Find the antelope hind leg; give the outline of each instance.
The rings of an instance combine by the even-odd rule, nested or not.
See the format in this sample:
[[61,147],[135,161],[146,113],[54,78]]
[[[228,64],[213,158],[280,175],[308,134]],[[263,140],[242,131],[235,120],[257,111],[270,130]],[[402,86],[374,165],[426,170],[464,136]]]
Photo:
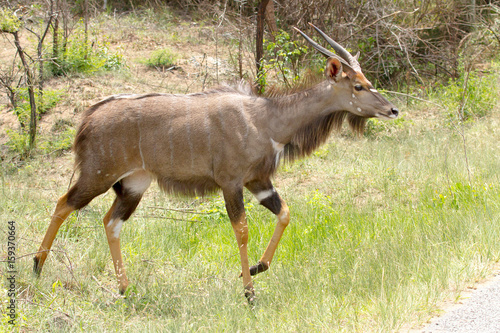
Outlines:
[[129,283],[126,274],[122,257],[120,245],[120,240],[119,235],[124,221],[120,217],[112,218],[113,214],[116,210],[116,207],[119,199],[116,198],[112,206],[104,218],[103,221],[110,251],[112,257],[115,273],[118,281],[119,289],[120,294],[124,294]]
[[112,206],[106,215],[103,221],[116,275],[118,281],[120,294],[124,294],[129,284],[126,274],[120,246],[120,233],[124,222],[130,217],[137,207],[141,199],[143,194],[149,186],[151,182],[151,176],[145,171],[137,171],[113,185],[113,188],[117,196]]
[[243,277],[243,283],[245,291],[245,295],[249,303],[253,303],[255,299],[255,294],[252,283],[249,265],[247,246],[248,242],[248,225],[244,208],[242,188],[232,191],[223,191],[226,207],[237,242],[240,255],[242,270],[241,276]]

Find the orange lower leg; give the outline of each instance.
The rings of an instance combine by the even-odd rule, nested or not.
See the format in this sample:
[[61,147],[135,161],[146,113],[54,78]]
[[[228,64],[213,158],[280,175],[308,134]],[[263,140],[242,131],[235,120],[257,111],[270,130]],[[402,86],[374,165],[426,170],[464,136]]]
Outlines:
[[34,272],[39,275],[41,271],[48,254],[49,250],[50,250],[57,233],[60,227],[65,220],[71,213],[75,209],[67,204],[67,193],[59,199],[57,204],[49,226],[38,252],[34,258]]
[[124,294],[127,288],[129,283],[126,274],[122,257],[120,246],[120,240],[119,236],[121,228],[123,221],[119,219],[110,219],[117,204],[116,199],[111,208],[108,212],[104,218],[104,224],[107,238],[112,258],[116,276],[118,281],[120,294]]
[[281,201],[282,206],[281,211],[277,214],[278,220],[277,224],[272,237],[265,251],[258,264],[250,267],[251,275],[255,275],[268,269],[274,256],[276,250],[280,240],[285,230],[289,223],[289,210],[285,202]]
[[231,221],[236,238],[239,250],[242,269],[243,284],[245,289],[245,295],[251,303],[254,299],[254,291],[252,282],[251,277],[248,256],[247,250],[248,236],[248,227],[246,217],[244,212],[241,217],[236,221]]

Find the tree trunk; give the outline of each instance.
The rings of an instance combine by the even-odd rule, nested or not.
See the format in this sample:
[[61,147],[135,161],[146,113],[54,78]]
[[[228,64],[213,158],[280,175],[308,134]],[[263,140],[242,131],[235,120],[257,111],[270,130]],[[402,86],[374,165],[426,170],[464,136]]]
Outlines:
[[88,20],[89,22],[88,13],[88,0],[84,0],[84,4],[83,2],[84,8],[84,44],[85,50],[84,59],[87,59],[89,50],[88,49]]
[[274,2],[275,1],[271,0],[270,1],[265,11],[265,21],[268,27],[271,34],[271,38],[273,39],[273,42],[275,42],[275,37],[276,37],[278,33],[278,29],[276,23],[275,13],[274,6]]
[[38,87],[39,106],[39,110],[43,110],[43,96],[44,80],[43,73],[44,69],[43,48],[43,44],[46,37],[49,31],[52,21],[54,14],[54,0],[50,0],[50,8],[49,17],[44,31],[42,35],[39,39],[39,41],[37,49],[37,53],[39,64]]
[[56,10],[57,12],[55,16],[54,15],[53,29],[52,44],[53,42],[52,49],[52,56],[53,60],[56,64],[57,66],[59,59],[59,43],[58,45],[59,37],[59,2],[56,2]]
[[256,59],[255,57],[257,72],[258,76],[261,71],[261,62],[263,55],[263,44],[264,28],[265,14],[266,8],[270,0],[262,0],[258,6],[257,19],[256,42]]
[[37,114],[35,97],[34,88],[34,77],[32,72],[26,60],[24,51],[20,44],[19,40],[18,31],[12,33],[14,37],[14,42],[19,54],[22,63],[24,68],[27,79],[28,91],[29,96],[31,113],[30,115],[29,138],[29,146],[30,150],[35,147],[35,142],[37,127]]

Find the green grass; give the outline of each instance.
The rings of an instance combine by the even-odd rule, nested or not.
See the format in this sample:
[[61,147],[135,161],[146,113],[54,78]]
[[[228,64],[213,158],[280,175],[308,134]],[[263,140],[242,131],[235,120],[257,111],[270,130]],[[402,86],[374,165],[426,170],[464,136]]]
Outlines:
[[[487,275],[500,257],[500,191],[498,175],[500,168],[498,112],[463,126],[471,183],[465,158],[462,136],[454,129],[444,125],[447,121],[444,113],[431,121],[417,116],[423,106],[408,111],[406,126],[395,123],[369,137],[356,139],[349,136],[336,136],[314,156],[282,168],[275,182],[279,191],[289,204],[292,217],[270,270],[254,278],[258,301],[255,307],[249,307],[243,296],[238,253],[235,240],[220,195],[202,199],[180,199],[161,195],[155,185],[149,190],[134,216],[126,223],[122,232],[122,248],[131,285],[126,299],[118,297],[115,277],[101,220],[114,199],[111,192],[98,198],[78,215],[74,215],[62,226],[40,279],[32,277],[32,254],[17,260],[19,325],[35,331],[261,331],[270,332],[293,331],[392,331],[424,321],[435,312],[440,301],[446,298],[456,299],[467,285]],[[18,255],[22,256],[37,251],[57,197],[65,192],[71,173],[71,154],[56,158],[51,155],[28,160],[20,168],[1,173],[0,222],[17,221]],[[274,230],[275,218],[246,193],[245,197],[250,229],[249,257],[254,264],[259,258]],[[178,213],[164,208],[192,208],[201,214]],[[6,241],[2,231],[1,245],[3,254]],[[53,173],[63,173],[62,178],[54,177]],[[2,299],[8,299],[1,290]]]
[[152,52],[149,58],[142,60],[143,63],[149,67],[160,69],[164,70],[172,66],[174,66],[178,59],[178,55],[168,49],[159,49]]
[[[18,325],[13,331],[123,331],[280,332],[287,331],[354,332],[387,332],[424,323],[445,299],[458,299],[463,289],[491,273],[492,268],[500,259],[500,148],[500,114],[497,96],[493,96],[488,75],[471,77],[465,93],[462,84],[451,85],[433,98],[444,107],[436,111],[434,104],[413,104],[409,110],[402,108],[402,117],[390,122],[370,121],[365,137],[355,138],[347,132],[335,136],[309,158],[281,167],[275,181],[276,188],[291,208],[291,223],[285,232],[270,269],[254,278],[258,301],[254,308],[248,305],[243,295],[238,249],[220,194],[205,198],[174,198],[161,194],[155,184],[149,189],[133,217],[125,223],[121,236],[125,266],[131,283],[125,299],[117,295],[117,284],[101,220],[114,200],[112,191],[95,199],[88,207],[70,217],[61,227],[40,278],[32,276],[33,253],[37,251],[58,198],[65,193],[72,175],[73,157],[69,152],[75,124],[63,117],[40,136],[36,152],[23,159],[2,155],[0,174],[0,261],[5,259],[7,221],[16,220],[17,249]],[[160,23],[164,30],[156,29],[146,15],[146,27],[136,18],[127,16],[130,25],[107,17],[100,24],[110,26],[110,44],[127,38],[131,25],[139,38],[132,45],[147,52],[146,36],[159,45],[171,46],[165,40],[184,39],[189,33],[173,24],[168,15]],[[249,254],[252,265],[260,258],[274,230],[275,217],[244,192],[250,231]],[[131,79],[110,73],[90,91],[119,92]],[[12,329],[6,323],[7,282],[3,277],[0,281],[0,332]],[[67,108],[90,104],[90,100],[101,96],[86,96],[84,91],[65,95]],[[16,131],[11,139],[13,151],[21,152],[26,139]],[[462,123],[455,117],[461,100],[470,121]],[[181,213],[170,209],[190,208],[199,214]],[[78,55],[85,45],[77,43],[72,54]],[[0,277],[6,275],[7,266],[0,263]],[[199,37],[192,45],[204,44],[206,38]]]

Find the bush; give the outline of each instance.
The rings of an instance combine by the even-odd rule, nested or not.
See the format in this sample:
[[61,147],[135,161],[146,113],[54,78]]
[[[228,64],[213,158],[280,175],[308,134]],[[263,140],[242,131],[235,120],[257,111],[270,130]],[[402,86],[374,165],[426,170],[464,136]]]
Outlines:
[[80,29],[74,32],[74,38],[68,40],[64,49],[58,54],[62,55],[51,64],[50,68],[52,75],[57,76],[66,75],[70,73],[90,73],[102,70],[108,71],[121,69],[126,66],[123,55],[118,52],[113,53],[109,49],[109,43],[94,40],[94,41],[85,40],[85,35],[83,30]]
[[159,69],[164,70],[170,67],[174,66],[178,59],[178,55],[167,49],[159,49],[152,52],[149,58],[144,61],[143,63],[150,67]]
[[9,140],[6,144],[9,150],[9,151],[17,153],[23,157],[28,155],[30,150],[29,147],[29,136],[26,132],[21,130],[20,132],[8,129],[7,129],[6,133],[9,138]]
[[65,129],[57,133],[51,134],[50,140],[45,140],[40,143],[39,147],[42,153],[49,154],[56,152],[60,152],[70,150],[73,144],[74,138],[77,131],[72,127],[66,127]]
[[442,105],[449,111],[449,117],[451,118],[458,115],[459,119],[465,121],[481,117],[487,116],[496,104],[498,99],[498,83],[497,78],[494,73],[484,73],[472,71],[468,73],[464,73],[456,80],[450,80],[447,85],[441,85],[436,94],[435,98],[439,100]]
[[6,9],[0,9],[0,32],[13,33],[19,30],[23,24],[21,20],[17,18],[15,14],[10,10]]
[[260,73],[259,81],[263,88],[266,84],[266,78],[269,73],[274,71],[277,72],[277,76],[289,87],[300,79],[301,62],[308,50],[307,46],[300,44],[295,40],[291,40],[290,34],[285,31],[281,30],[275,37],[275,41],[264,41],[265,45],[266,55],[262,62],[263,73]]
[[396,132],[406,131],[414,124],[412,120],[406,118],[406,114],[403,114],[396,119],[389,121],[372,118],[367,120],[364,136],[369,138],[376,137],[382,133],[386,135]]
[[[28,88],[21,88],[17,90],[17,95],[19,102],[15,108],[14,112],[18,119],[22,127],[27,126],[30,120],[31,109],[29,101]],[[40,98],[38,94],[35,95],[35,99],[37,107],[37,113],[40,115],[44,114],[57,105],[57,104],[63,96],[63,92],[60,90],[45,90],[43,96],[42,103],[40,103]]]

